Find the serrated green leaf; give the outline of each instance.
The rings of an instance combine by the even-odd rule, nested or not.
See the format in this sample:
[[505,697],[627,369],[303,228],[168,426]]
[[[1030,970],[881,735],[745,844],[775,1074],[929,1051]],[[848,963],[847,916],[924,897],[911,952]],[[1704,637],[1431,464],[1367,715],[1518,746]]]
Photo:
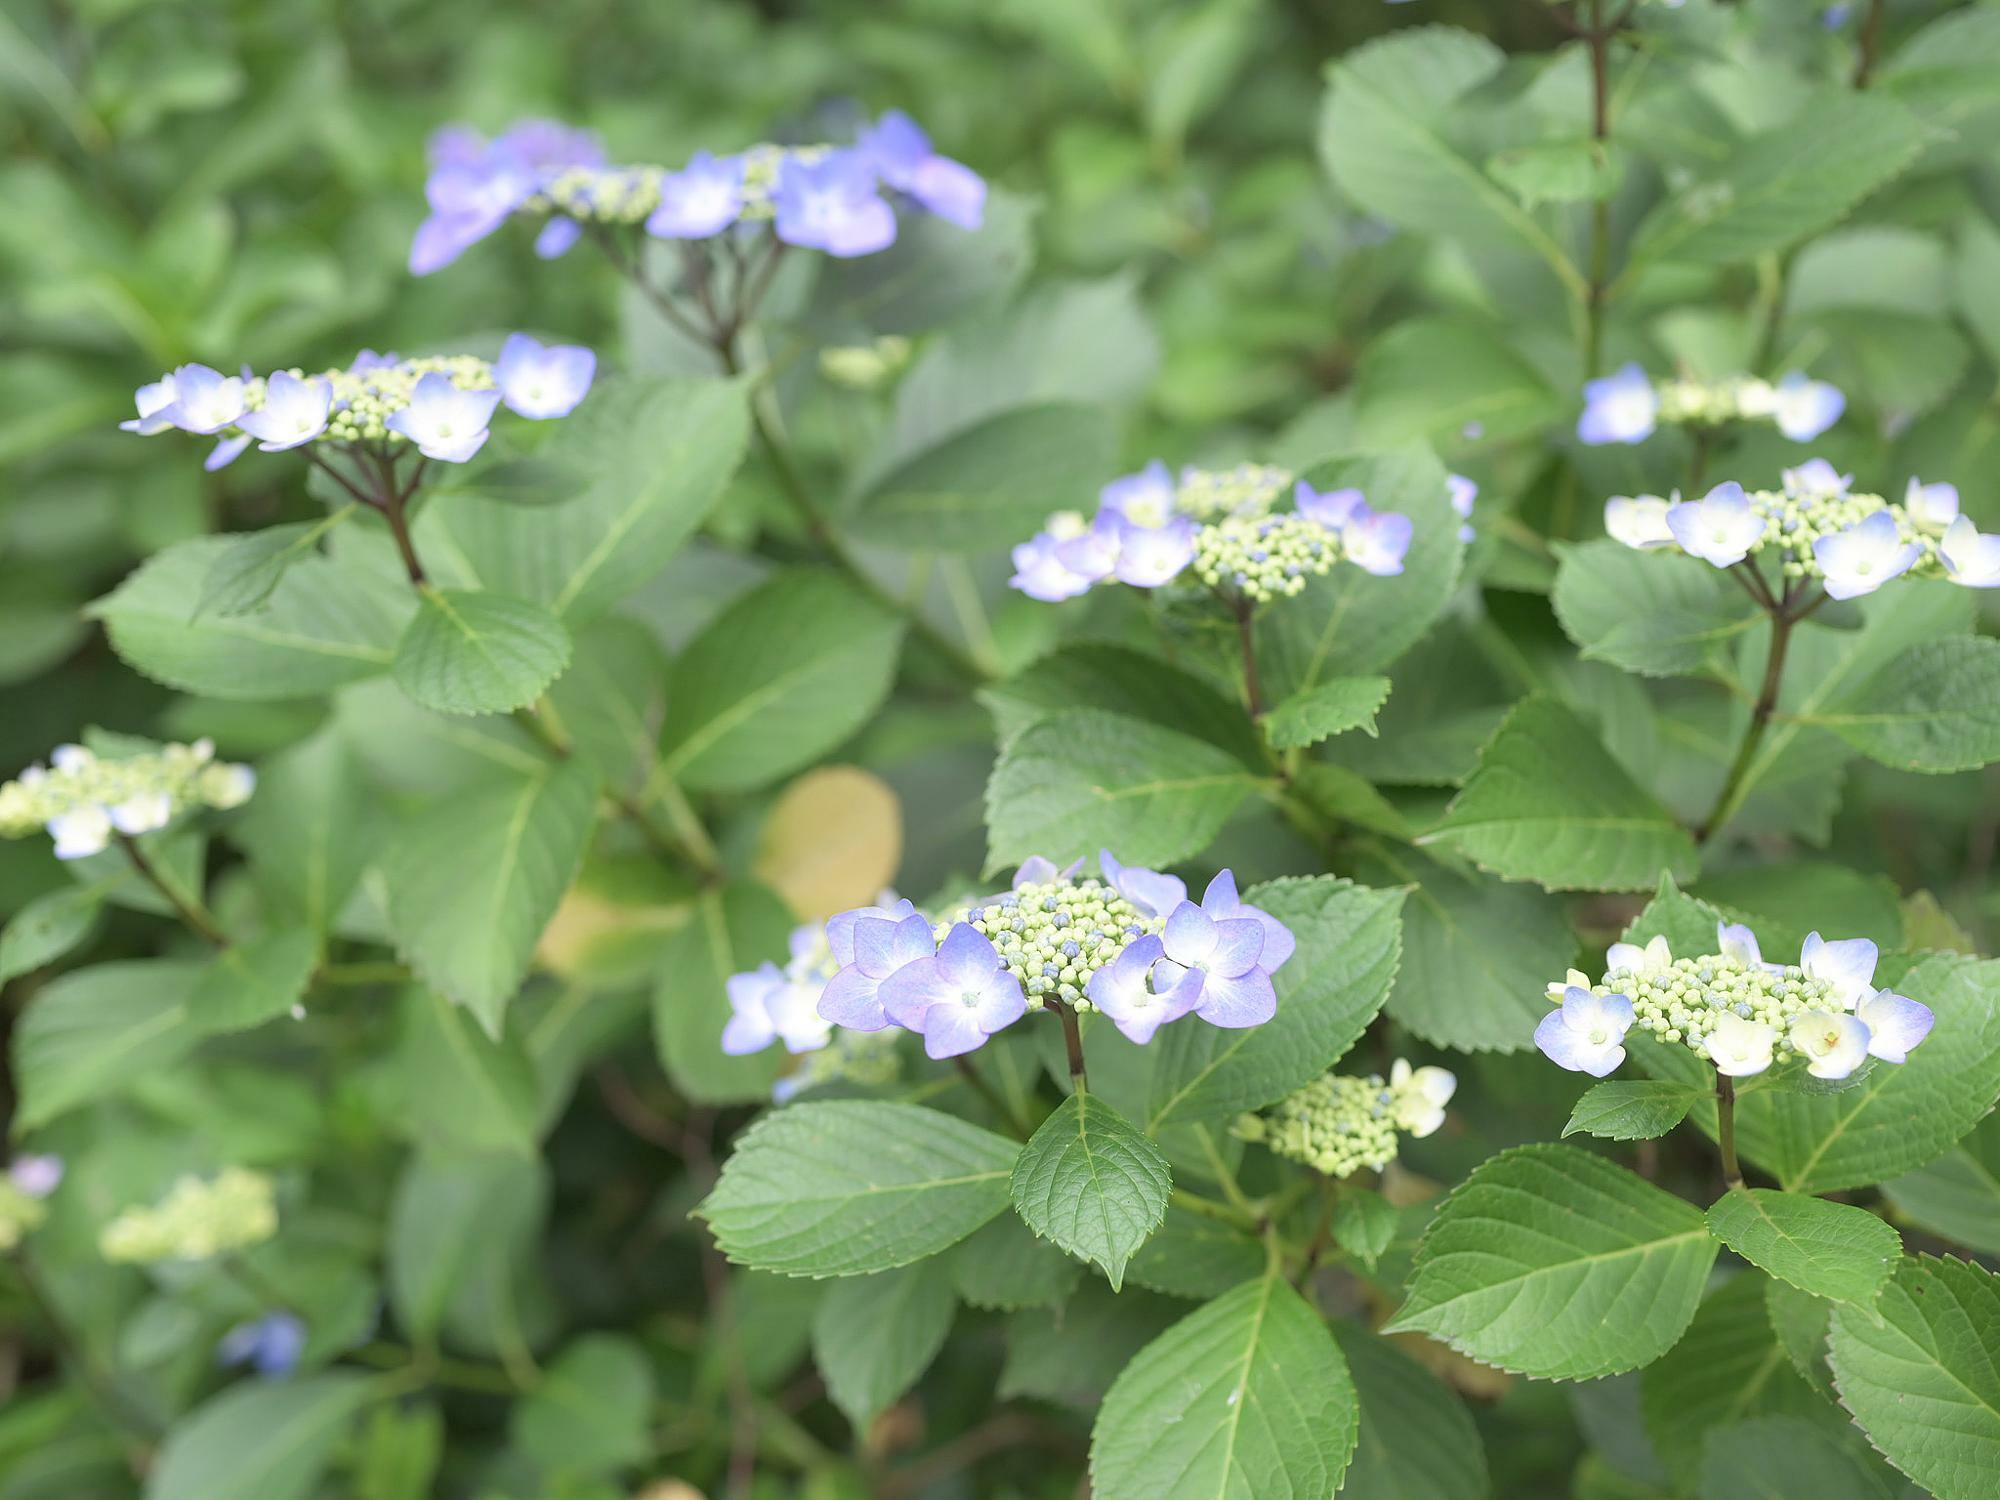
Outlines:
[[2000,642],[1986,637],[1962,636],[1922,643],[1901,654],[1873,679],[1828,710],[1811,715],[1806,721],[1829,730],[1874,760],[1900,770],[1937,773],[1971,770],[2000,759]]
[[531,1458],[545,1477],[609,1474],[649,1458],[655,1382],[646,1350],[633,1338],[601,1333],[576,1338],[548,1365],[543,1379],[513,1407],[511,1421],[514,1444]]
[[211,613],[225,617],[252,612],[268,600],[292,565],[316,553],[319,540],[355,511],[352,505],[336,510],[320,521],[289,523],[229,537],[230,546],[218,553],[210,564],[195,609],[195,616]]
[[91,935],[105,900],[97,885],[64,886],[35,898],[17,910],[0,933],[0,984],[54,962],[78,947]]
[[858,1432],[866,1432],[874,1417],[910,1389],[939,1352],[951,1327],[957,1305],[950,1268],[944,1261],[932,1260],[870,1275],[844,1277],[827,1288],[812,1323],[813,1358],[826,1382],[828,1394]]
[[1896,176],[1915,159],[1929,132],[1907,108],[1879,93],[1857,94],[1845,88],[1826,88],[1790,118],[1745,142],[1715,175],[1689,185],[1659,207],[1638,227],[1630,257],[1632,267],[1657,261],[1740,262],[1783,249],[1834,224],[1870,192]]
[[1707,1210],[1709,1230],[1739,1255],[1766,1272],[1817,1296],[1862,1307],[1871,1306],[1902,1253],[1901,1238],[1893,1228],[1866,1209],[1769,1189],[1740,1187],[1727,1193]]
[[1681,1122],[1695,1102],[1707,1096],[1705,1091],[1678,1082],[1645,1080],[1617,1080],[1595,1084],[1580,1098],[1562,1132],[1564,1137],[1579,1133],[1612,1140],[1639,1140],[1661,1137]]
[[1010,865],[1038,853],[1062,863],[1109,847],[1130,863],[1168,865],[1201,852],[1259,781],[1241,760],[1207,742],[1136,719],[1094,709],[1076,709],[1036,721],[1002,749],[986,791],[990,869]]
[[796,1104],[762,1119],[740,1138],[714,1190],[698,1210],[731,1260],[760,1269],[814,1277],[866,1274],[895,1268],[931,1256],[960,1241],[1007,1206],[1009,1177],[1020,1148],[1015,1143],[936,1111],[870,1100]]
[[1092,1278],[1061,1308],[1024,1310],[1008,1319],[1007,1354],[996,1392],[1002,1400],[1030,1396],[1091,1410],[1100,1406],[1105,1392],[1143,1347],[1166,1330],[1185,1310],[1184,1304],[1134,1288],[1118,1293]]
[[1330,1496],[1338,1489],[1358,1441],[1358,1403],[1344,1358],[1319,1316],[1280,1278],[1270,1273],[1236,1288],[1188,1316],[1141,1350],[1108,1391],[1093,1428],[1090,1469],[1093,1494],[1104,1500],[1195,1500],[1257,1500],[1279,1494]]
[[1436,1376],[1381,1337],[1342,1319],[1331,1326],[1348,1366],[1360,1405],[1359,1439],[1351,1466],[1340,1486],[1341,1500],[1486,1500],[1492,1491],[1479,1430],[1461,1400]]
[[1047,1241],[1038,1238],[1015,1214],[1000,1214],[948,1253],[953,1285],[962,1301],[977,1308],[1006,1311],[1062,1305],[1081,1280],[1082,1265]]
[[1155,1136],[1165,1124],[1223,1117],[1267,1104],[1322,1074],[1343,1056],[1379,1011],[1395,975],[1402,949],[1399,918],[1404,892],[1358,887],[1332,877],[1281,880],[1253,888],[1245,897],[1290,927],[1298,945],[1292,958],[1276,973],[1277,1013],[1270,1023],[1245,1030],[1223,1030],[1189,1017],[1161,1030],[1145,1050],[1151,1071],[1143,1124]]
[[573,757],[516,779],[494,783],[445,798],[399,827],[383,860],[388,918],[398,946],[428,985],[471,1010],[491,1036],[499,1036],[505,1008],[527,972],[536,943],[576,873],[595,820],[598,788],[595,772]]
[[1048,402],[1003,411],[946,436],[935,445],[901,460],[890,470],[866,482],[850,517],[861,538],[899,550],[986,551],[1004,548],[1034,533],[1053,510],[1094,508],[1097,491],[1115,463],[1115,430],[1108,410],[1079,402]]
[[1021,1152],[1013,1170],[1009,1191],[1016,1209],[1030,1228],[1068,1252],[1101,1266],[1115,1291],[1122,1285],[1126,1264],[1163,1220],[1172,1181],[1168,1162],[1158,1148],[1099,1097],[1081,1093],[1071,1095],[1044,1121]]
[[1564,630],[1582,649],[1584,655],[1647,676],[1724,675],[1733,644],[1762,617],[1755,602],[1726,574],[1693,557],[1638,551],[1607,539],[1557,548],[1560,563],[1551,603]]
[[1834,1435],[1825,1424],[1782,1415],[1758,1417],[1715,1430],[1708,1436],[1701,1455],[1700,1476],[1696,1491],[1700,1500],[1783,1500],[1792,1496],[1811,1496],[1815,1500],[1900,1500],[1892,1486],[1871,1467],[1866,1456]]
[[1024,196],[995,189],[989,192],[980,229],[971,232],[930,216],[918,216],[899,226],[895,244],[872,255],[828,261],[818,278],[808,319],[813,325],[846,329],[856,322],[878,333],[915,333],[944,325],[958,315],[1004,295],[1021,281],[1032,259],[1033,223],[1040,204]]
[[78,1106],[132,1088],[154,1070],[165,1068],[189,1053],[201,1035],[188,1019],[187,1001],[204,967],[200,962],[156,960],[102,964],[61,975],[36,993],[12,1033],[12,1063],[20,1097],[12,1126],[18,1133],[31,1130]]
[[1426,1331],[1476,1360],[1542,1379],[1589,1379],[1647,1365],[1675,1343],[1691,1322],[1717,1248],[1698,1210],[1604,1159],[1567,1146],[1535,1145],[1506,1150],[1481,1164],[1443,1203],[1419,1245],[1407,1302],[1385,1331]]
[[1963,1262],[1923,1257],[1903,1263],[1873,1312],[1844,1307],[1834,1313],[1829,1356],[1840,1397],[1877,1449],[1904,1473],[1943,1500],[1982,1500],[1991,1490],[1994,1451],[2000,1448],[2000,1276]]
[[222,950],[206,968],[187,997],[189,1021],[205,1034],[245,1030],[290,1012],[306,991],[319,957],[319,942],[313,933],[299,928],[280,928]]
[[1265,1260],[1265,1250],[1251,1235],[1233,1225],[1170,1204],[1160,1228],[1150,1236],[1133,1257],[1126,1272],[1129,1282],[1167,1295],[1204,1300],[1212,1298],[1258,1273]]
[[1836,1401],[1826,1360],[1826,1341],[1834,1305],[1775,1278],[1765,1277],[1765,1311],[1772,1328],[1794,1369],[1825,1401]]
[[701,892],[687,921],[662,946],[653,991],[653,1030],[662,1065],[671,1081],[691,1100],[708,1104],[764,1102],[788,1063],[782,1047],[734,1058],[720,1051],[722,1031],[731,1014],[726,991],[726,979],[768,960],[782,961],[794,919],[781,901],[762,886],[740,882]]
[[1385,676],[1329,679],[1292,696],[1267,713],[1263,720],[1265,735],[1274,749],[1304,748],[1357,727],[1373,737],[1376,733],[1375,715],[1389,695],[1391,683]]
[[1550,697],[1530,697],[1515,707],[1484,751],[1479,764],[1438,825],[1419,842],[1447,843],[1502,878],[1534,881],[1552,890],[1632,890],[1652,888],[1663,870],[1686,875],[1698,867],[1692,838],[1604,749],[1594,732],[1569,709]]
[[439,589],[425,586],[417,612],[399,642],[394,667],[395,680],[412,699],[439,712],[462,715],[505,713],[531,704],[562,671],[572,656],[570,638],[559,620],[539,605],[489,592]]
[[232,1386],[204,1403],[171,1431],[146,1484],[146,1500],[304,1500],[313,1493],[352,1419],[372,1393],[371,1383],[362,1374],[346,1371],[331,1371],[284,1381],[254,1381]]
[[1335,1244],[1371,1271],[1393,1242],[1398,1225],[1399,1213],[1381,1194],[1369,1188],[1346,1184],[1339,1188],[1331,1223]]
[[229,537],[205,536],[178,543],[156,554],[110,593],[86,608],[87,615],[103,622],[114,649],[133,670],[177,689],[229,700],[286,699],[318,694],[385,672],[394,660],[396,642],[415,605],[415,595],[400,580],[319,557],[302,559],[283,575],[263,608],[251,615],[194,617],[211,566],[232,545]]
[[866,723],[885,697],[896,672],[901,627],[895,617],[831,573],[797,572],[781,574],[737,599],[680,655],[669,687],[667,717],[661,740],[663,773],[686,785],[713,790],[744,790],[764,785],[815,760]]

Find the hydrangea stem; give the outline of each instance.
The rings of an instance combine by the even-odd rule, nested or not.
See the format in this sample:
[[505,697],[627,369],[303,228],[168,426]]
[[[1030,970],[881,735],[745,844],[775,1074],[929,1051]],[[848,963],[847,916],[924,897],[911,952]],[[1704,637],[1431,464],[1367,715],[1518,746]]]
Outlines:
[[1080,1096],[1087,1092],[1087,1076],[1078,1016],[1073,1008],[1061,1001],[1050,998],[1045,1004],[1059,1016],[1063,1029],[1069,1069],[1074,1093]]
[[1255,606],[1248,598],[1238,598],[1232,601],[1232,610],[1237,623],[1243,670],[1245,699],[1248,711],[1253,719],[1260,718],[1264,712],[1263,696],[1256,651],[1254,621]]
[[[1610,282],[1610,202],[1600,194],[1592,202],[1588,275],[1584,313],[1585,342],[1584,357],[1586,378],[1596,378],[1602,371],[1605,312]],[[1592,140],[1600,159],[1606,151],[1609,137],[1609,59],[1611,39],[1623,17],[1606,25],[1603,0],[1590,0],[1590,23],[1584,38],[1590,54],[1592,86]]]
[[1880,53],[1882,27],[1886,9],[1886,0],[1869,0],[1867,12],[1862,23],[1859,38],[1859,49],[1852,81],[1853,87],[1858,90],[1866,90],[1870,85]]
[[1750,721],[1716,799],[1708,815],[1692,830],[1697,844],[1704,844],[1725,825],[1738,809],[1748,790],[1748,774],[1776,708],[1793,627],[1801,615],[1793,615],[1789,609],[1793,597],[1790,591],[1771,613],[1771,638],[1761,687],[1752,709]]
[[155,889],[189,928],[207,941],[219,947],[227,946],[229,940],[213,916],[199,900],[188,896],[174,888],[164,877],[135,839],[121,832],[114,835],[137,873]]
[[1718,1138],[1726,1187],[1732,1189],[1743,1187],[1744,1181],[1737,1155],[1734,1112],[1736,1095],[1733,1078],[1718,1072],[1716,1092],[1718,1119]]

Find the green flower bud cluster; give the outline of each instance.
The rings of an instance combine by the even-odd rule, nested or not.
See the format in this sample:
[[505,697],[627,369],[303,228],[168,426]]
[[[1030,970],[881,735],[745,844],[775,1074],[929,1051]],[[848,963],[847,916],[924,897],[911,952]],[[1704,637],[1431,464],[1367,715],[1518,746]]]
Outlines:
[[830,381],[852,390],[867,391],[877,389],[900,373],[908,364],[912,350],[910,340],[900,335],[882,335],[867,345],[827,347],[819,353],[820,370]]
[[1224,517],[1253,518],[1270,514],[1275,501],[1291,488],[1295,476],[1289,471],[1273,466],[1245,463],[1228,470],[1210,471],[1191,468],[1183,469],[1175,493],[1175,510],[1201,521]]
[[[602,168],[572,167],[557,175],[545,189],[522,205],[524,213],[562,214],[585,223],[632,224],[646,220],[660,204],[660,181],[670,170],[661,166],[644,165]],[[761,142],[740,153],[744,168],[742,187],[743,207],[738,219],[746,221],[768,220],[774,216],[773,197],[781,168],[787,158],[809,165],[836,149],[829,145],[783,146]]]
[[964,921],[988,938],[1009,970],[1020,982],[1030,1010],[1040,1009],[1051,997],[1078,1009],[1091,1009],[1085,992],[1092,974],[1113,960],[1134,938],[1163,931],[1165,918],[1145,918],[1136,907],[1095,878],[1061,879],[1027,883],[1003,895],[953,911],[934,924],[934,935],[940,943],[957,922]]
[[1753,510],[1767,520],[1764,534],[1751,549],[1753,554],[1774,550],[1780,554],[1783,575],[1788,579],[1823,577],[1812,547],[1817,540],[1853,527],[1875,513],[1886,510],[1894,518],[1902,543],[1917,542],[1924,552],[1911,571],[1943,575],[1938,555],[1938,536],[1919,526],[1902,505],[1872,494],[1801,491],[1797,493],[1756,491],[1746,493]]
[[81,746],[63,745],[52,756],[53,767],[34,766],[0,787],[0,837],[22,837],[76,812],[100,809],[112,825],[135,832],[162,826],[178,813],[195,806],[229,809],[243,804],[253,792],[256,778],[250,767],[215,761],[213,743],[204,739],[193,744],[168,744],[153,752],[124,758],[104,758]]
[[129,1209],[103,1228],[98,1247],[107,1262],[140,1264],[179,1260],[203,1260],[265,1242],[278,1231],[275,1183],[265,1174],[231,1166],[208,1181],[191,1175],[180,1178],[156,1207]]
[[1713,426],[1741,420],[1769,419],[1777,408],[1777,390],[1769,381],[1747,377],[1733,377],[1714,382],[1674,378],[1659,381],[1654,385],[1659,403],[1658,418],[1662,423]]
[[1796,965],[1773,970],[1752,966],[1736,958],[1714,955],[1674,960],[1670,965],[1637,969],[1615,969],[1591,990],[1598,995],[1623,994],[1632,1002],[1636,1024],[1663,1042],[1682,1044],[1699,1057],[1710,1061],[1706,1040],[1725,1011],[1774,1029],[1773,1060],[1780,1063],[1799,1054],[1789,1038],[1793,1021],[1808,1012],[1841,1012],[1846,1009],[1827,982],[1809,977]]
[[[327,427],[316,441],[349,443],[364,440],[401,444],[408,439],[385,426],[389,417],[408,406],[419,378],[430,373],[444,373],[460,390],[488,390],[497,384],[490,363],[473,355],[408,358],[389,365],[327,371],[322,374],[332,387],[333,403]],[[255,383],[255,401],[261,405],[262,382]]]
[[1339,534],[1307,516],[1289,513],[1255,518],[1231,517],[1200,528],[1195,537],[1194,574],[1210,587],[1226,587],[1239,596],[1261,603],[1302,592],[1309,577],[1328,574],[1342,556]]
[[0,1175],[0,1252],[10,1251],[17,1247],[25,1236],[40,1226],[46,1218],[47,1208],[43,1202],[17,1186],[4,1175]]
[[841,1083],[864,1089],[885,1087],[896,1082],[901,1074],[899,1039],[903,1033],[895,1027],[869,1033],[835,1026],[827,1046],[798,1055],[795,1068],[774,1086],[774,1095],[781,1103],[807,1090]]
[[1396,1157],[1398,1148],[1397,1095],[1381,1076],[1355,1077],[1326,1073],[1262,1113],[1240,1116],[1232,1130],[1238,1137],[1263,1144],[1276,1155],[1301,1163],[1329,1177],[1345,1177],[1361,1170],[1380,1170]]

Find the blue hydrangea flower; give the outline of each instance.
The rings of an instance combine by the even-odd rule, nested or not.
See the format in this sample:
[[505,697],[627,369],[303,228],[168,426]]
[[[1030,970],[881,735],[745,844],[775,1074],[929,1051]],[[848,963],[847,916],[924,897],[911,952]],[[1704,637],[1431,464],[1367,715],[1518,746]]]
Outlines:
[[877,1031],[891,1023],[880,996],[882,984],[907,965],[934,955],[938,950],[929,919],[911,909],[898,916],[854,913],[844,929],[841,946],[849,953],[848,959],[827,984],[817,1003],[819,1016],[853,1030]]
[[1344,488],[1322,493],[1315,490],[1303,479],[1294,484],[1295,504],[1297,511],[1331,530],[1342,531],[1349,520],[1366,507],[1364,493],[1358,488]]
[[1394,512],[1376,512],[1364,502],[1356,505],[1340,530],[1342,544],[1348,559],[1375,576],[1394,576],[1403,573],[1405,560],[1413,535],[1413,524],[1409,516]]
[[583,399],[592,385],[596,367],[595,353],[583,346],[545,346],[524,333],[513,333],[505,341],[493,372],[501,399],[514,413],[537,421],[567,416]]
[[[1186,885],[1179,878],[1141,867],[1124,865],[1108,850],[1100,850],[1100,868],[1107,884],[1147,917],[1164,917],[1187,899]],[[1224,915],[1210,907],[1211,915]]]
[[1796,498],[1833,498],[1847,495],[1853,481],[1853,475],[1839,473],[1830,462],[1822,458],[1811,458],[1799,467],[1781,470],[1781,482],[1784,494]]
[[1909,571],[1924,554],[1921,543],[1903,542],[1894,517],[1888,510],[1876,511],[1858,524],[1816,540],[1812,549],[1822,572],[1826,594],[1839,601],[1870,594],[1886,582]]
[[1121,582],[1143,588],[1160,587],[1175,578],[1194,560],[1196,527],[1191,518],[1181,515],[1154,529],[1123,520],[1120,524],[1117,555],[1112,574]]
[[1152,460],[1143,470],[1115,478],[1101,487],[1099,493],[1100,508],[1122,517],[1139,527],[1156,528],[1165,525],[1175,512],[1176,484],[1164,461]]
[[1045,602],[1059,602],[1086,593],[1096,579],[1070,567],[1062,558],[1063,541],[1051,531],[1044,531],[1011,549],[1011,558],[1016,572],[1009,578],[1009,585],[1035,599]]
[[1859,1004],[1856,1014],[1858,1020],[1867,1027],[1869,1035],[1867,1050],[1870,1055],[1888,1063],[1900,1065],[1907,1060],[1908,1053],[1926,1038],[1934,1026],[1935,1016],[1931,1009],[1908,997],[1886,990],[1875,990]]
[[1944,532],[1960,516],[1960,496],[1955,486],[1946,482],[1925,483],[1913,476],[1907,482],[1903,509],[1914,523],[1928,531]]
[[1809,933],[1802,946],[1800,965],[1807,977],[1819,980],[1831,986],[1834,999],[1851,1011],[1868,992],[1879,955],[1877,944],[1867,939],[1824,941],[1816,930]]
[[1541,1019],[1534,1036],[1538,1049],[1563,1068],[1602,1078],[1615,1070],[1627,1055],[1621,1041],[1636,1017],[1630,999],[1620,993],[1599,997],[1587,989],[1572,985],[1566,987],[1560,1007]]
[[984,180],[963,164],[935,152],[927,135],[907,114],[891,109],[863,132],[856,146],[887,186],[913,199],[928,212],[964,229],[980,228],[987,189]]
[[235,1326],[226,1333],[216,1347],[217,1362],[225,1368],[248,1364],[260,1375],[269,1379],[281,1379],[292,1373],[302,1357],[307,1341],[307,1327],[300,1318],[290,1312],[278,1311]]
[[174,376],[170,373],[159,381],[139,386],[135,392],[136,418],[121,422],[119,429],[143,435],[152,435],[175,425],[173,410],[176,395]]
[[737,221],[745,206],[744,179],[745,164],[741,157],[716,158],[706,151],[697,152],[680,172],[663,173],[659,180],[659,205],[646,221],[646,231],[659,238],[694,239],[713,236]]
[[789,156],[781,166],[773,199],[776,236],[788,244],[821,250],[840,259],[869,254],[885,249],[896,237],[896,220],[888,202],[880,196],[876,177],[868,159],[855,151],[833,151],[813,163]]
[[1199,970],[1181,969],[1164,961],[1165,951],[1162,938],[1148,934],[1132,941],[1111,963],[1095,971],[1088,984],[1088,998],[1129,1040],[1144,1046],[1160,1027],[1192,1011],[1202,995],[1204,976]]
[[1263,1024],[1275,1014],[1276,996],[1268,971],[1259,965],[1265,939],[1263,924],[1249,917],[1219,919],[1190,902],[1183,902],[1169,915],[1162,936],[1165,955],[1155,976],[1155,985],[1177,986],[1185,975],[1198,975],[1201,988],[1193,1009],[1201,1018],[1219,1027],[1238,1028]]
[[[409,257],[410,273],[421,276],[443,268],[488,235],[565,168],[604,166],[605,155],[596,135],[551,121],[530,119],[518,123],[490,142],[464,127],[448,127],[434,135],[430,144],[431,171],[424,188],[431,212],[416,231]],[[575,233],[563,232],[537,249],[545,254],[559,254],[575,241]]]
[[1776,424],[1783,435],[1794,441],[1803,442],[1815,439],[1836,423],[1845,410],[1845,394],[1830,384],[1812,380],[1801,372],[1795,371],[1784,377],[1777,385],[1773,413]]
[[282,370],[272,375],[266,385],[263,405],[259,409],[243,414],[237,423],[242,431],[257,440],[261,451],[272,452],[288,450],[310,441],[326,430],[332,403],[331,384],[317,377],[300,378]]
[[1616,496],[1605,502],[1605,523],[1608,536],[1628,547],[1640,550],[1652,550],[1678,544],[1666,518],[1673,502],[1649,495],[1636,497]]
[[170,377],[173,400],[172,405],[160,414],[173,425],[196,435],[212,435],[227,427],[238,424],[246,409],[245,381],[239,377],[221,375],[218,371],[201,364],[188,364],[177,368]]
[[1978,588],[2000,587],[2000,534],[1980,534],[1968,516],[1960,515],[1948,527],[1938,546],[1939,558],[1949,580],[1962,586]]
[[1454,511],[1465,524],[1461,525],[1458,535],[1461,542],[1469,544],[1475,539],[1476,531],[1470,524],[1479,491],[1478,485],[1468,477],[1455,474],[1447,474],[1447,483],[1450,503]]
[[961,1055],[982,1045],[986,1038],[1020,1019],[1028,1008],[1018,980],[1006,969],[991,941],[962,921],[953,926],[933,955],[904,965],[882,984],[879,996],[888,1018],[924,1036],[926,1054],[935,1060]]
[[466,462],[478,452],[490,435],[488,423],[501,398],[498,390],[463,390],[443,373],[431,372],[418,379],[408,405],[388,417],[386,426],[408,438],[426,458],[455,463]]
[[814,988],[796,983],[773,962],[766,961],[754,970],[728,976],[724,986],[732,1014],[723,1031],[721,1049],[727,1055],[742,1055],[762,1051],[774,1041],[782,1041],[787,1051],[795,1054],[814,1050],[827,1044],[830,1033],[826,1021],[817,1013]]
[[1743,560],[1764,533],[1768,522],[1754,510],[1741,485],[1733,481],[1718,485],[1699,501],[1683,501],[1669,507],[1665,519],[1675,541],[1689,554],[1704,559],[1719,568],[1728,568]]
[[1258,958],[1258,966],[1268,973],[1274,973],[1290,959],[1296,948],[1295,938],[1288,927],[1265,910],[1242,901],[1232,871],[1225,869],[1212,878],[1202,897],[1201,908],[1209,916],[1219,921],[1247,918],[1256,921],[1263,931],[1263,945]]
[[1652,434],[1658,422],[1659,400],[1653,382],[1638,363],[1629,363],[1614,374],[1587,382],[1584,388],[1585,408],[1577,427],[1578,439],[1589,445],[1640,443]]
[[1808,1073],[1823,1079],[1836,1080],[1848,1078],[1867,1059],[1870,1039],[1869,1027],[1854,1014],[1818,1011],[1801,1015],[1791,1024],[1789,1040],[1808,1061]]

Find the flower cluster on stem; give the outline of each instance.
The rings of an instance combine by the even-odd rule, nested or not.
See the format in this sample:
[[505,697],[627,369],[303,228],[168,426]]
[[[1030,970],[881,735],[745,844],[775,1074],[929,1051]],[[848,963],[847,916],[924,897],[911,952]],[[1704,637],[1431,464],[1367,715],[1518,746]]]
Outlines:
[[1642,443],[1664,424],[1712,431],[1739,422],[1769,422],[1791,441],[1811,441],[1832,426],[1845,410],[1845,396],[1835,387],[1794,371],[1775,383],[1750,376],[1707,382],[1684,378],[1653,380],[1638,363],[1629,363],[1614,373],[1584,384],[1585,407],[1577,426],[1578,440],[1590,445]]
[[209,1180],[191,1175],[180,1178],[157,1205],[128,1209],[103,1227],[98,1248],[108,1262],[137,1264],[206,1260],[264,1242],[278,1231],[275,1183],[267,1174],[230,1166]]
[[247,801],[256,789],[255,773],[249,766],[216,761],[213,742],[204,739],[191,744],[168,744],[146,754],[104,757],[79,744],[60,745],[51,753],[49,766],[34,765],[0,787],[0,837],[16,838],[44,829],[53,840],[56,858],[69,860],[101,853],[119,835],[133,837],[166,827],[176,816],[195,808],[233,809]]
[[1406,1060],[1396,1059],[1386,1080],[1381,1075],[1351,1076],[1329,1072],[1262,1111],[1239,1116],[1231,1129],[1239,1138],[1263,1144],[1275,1154],[1310,1167],[1328,1177],[1342,1178],[1364,1170],[1380,1170],[1396,1157],[1401,1133],[1421,1140],[1444,1123],[1445,1108],[1455,1092],[1457,1080],[1447,1069],[1431,1066],[1413,1068]]

